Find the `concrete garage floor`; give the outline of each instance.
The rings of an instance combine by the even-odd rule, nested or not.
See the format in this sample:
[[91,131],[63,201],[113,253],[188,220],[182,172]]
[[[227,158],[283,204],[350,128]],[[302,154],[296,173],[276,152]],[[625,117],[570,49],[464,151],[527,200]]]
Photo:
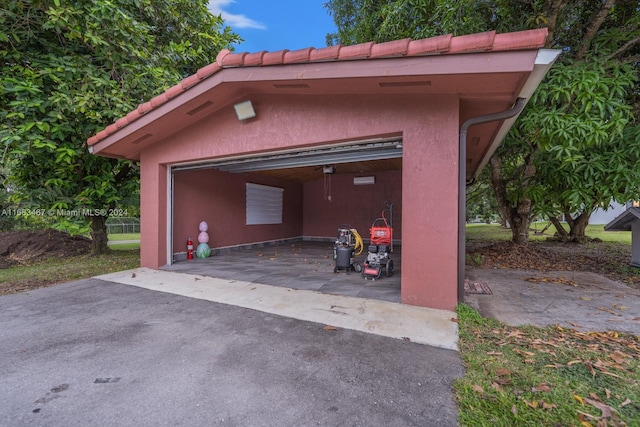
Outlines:
[[[365,280],[360,273],[334,272],[335,263],[333,259],[333,242],[304,242],[300,241],[269,246],[225,250],[208,258],[179,261],[170,266],[164,266],[163,270],[234,280],[238,280],[275,286],[281,286],[294,289],[315,291],[329,294],[363,298],[400,303],[401,253],[400,246],[394,246],[391,256],[395,272],[388,278],[384,272],[378,280]],[[356,258],[356,262],[363,263],[367,256],[366,245],[364,252]]]

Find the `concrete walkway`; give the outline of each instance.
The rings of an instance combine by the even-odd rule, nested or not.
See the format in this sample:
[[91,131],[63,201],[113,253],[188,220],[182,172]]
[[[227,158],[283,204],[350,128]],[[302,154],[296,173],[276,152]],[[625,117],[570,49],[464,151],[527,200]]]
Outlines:
[[487,284],[493,294],[465,294],[465,302],[477,309],[485,317],[491,317],[513,326],[525,325],[544,326],[554,325],[586,331],[616,331],[640,335],[640,291],[594,273],[575,271],[552,271],[546,272],[509,269],[467,269],[466,276],[470,281],[481,281]]
[[328,294],[311,291],[196,275],[139,268],[96,277],[102,280],[141,287],[147,289],[236,306],[307,321],[322,323],[330,326],[365,332],[374,334],[457,351],[458,330],[454,312],[424,308],[382,301]]

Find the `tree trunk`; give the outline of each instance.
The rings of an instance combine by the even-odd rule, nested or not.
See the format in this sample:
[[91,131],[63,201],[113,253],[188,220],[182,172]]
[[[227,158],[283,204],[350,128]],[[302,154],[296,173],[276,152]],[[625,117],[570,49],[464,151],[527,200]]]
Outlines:
[[555,226],[553,219],[556,219],[557,221],[557,218],[551,218],[550,216],[549,221],[549,222],[540,232],[536,232],[536,234],[543,235],[550,226],[553,225]]
[[591,212],[584,211],[576,218],[571,221],[570,226],[570,235],[571,241],[578,243],[586,243],[586,229],[589,223]]
[[106,253],[109,249],[107,244],[108,240],[106,225],[107,216],[90,216],[90,224],[92,244],[92,255],[98,255]]
[[515,213],[511,215],[512,220],[510,221],[512,234],[512,240],[514,244],[524,245],[528,244],[529,233],[529,229],[530,223],[528,215],[520,215]]
[[550,217],[549,219],[551,224],[553,224],[556,230],[556,234],[558,235],[561,240],[565,242],[570,240],[570,238],[569,234],[566,230],[562,225],[558,217]]
[[[494,193],[500,211],[506,214],[512,233],[512,241],[517,244],[524,245],[528,244],[529,233],[529,229],[532,217],[533,205],[532,200],[526,197],[522,197],[518,202],[513,205],[509,202],[507,195],[507,185],[506,181],[502,176],[502,164],[500,159],[495,155],[490,159],[491,173],[491,180]],[[531,176],[530,173],[534,172],[533,167],[529,164],[525,173],[525,177]]]
[[506,229],[510,222],[509,220],[509,216],[506,207],[499,204],[498,205],[498,212],[500,219],[500,226]]

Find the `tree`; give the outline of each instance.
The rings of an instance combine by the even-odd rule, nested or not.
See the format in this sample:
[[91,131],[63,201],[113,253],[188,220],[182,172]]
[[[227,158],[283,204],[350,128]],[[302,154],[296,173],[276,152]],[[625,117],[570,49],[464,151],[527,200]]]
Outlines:
[[[326,5],[333,15],[339,32],[328,37],[328,41],[347,44],[372,40],[380,42],[403,37],[421,38],[444,33],[464,34],[494,29],[500,32],[549,27],[547,47],[563,49],[563,54],[490,161],[491,179],[500,213],[508,218],[514,243],[527,244],[531,220],[540,212],[551,214],[568,213],[574,234],[579,239],[594,208],[635,196],[640,180],[634,170],[639,142],[636,138],[639,94],[637,64],[640,57],[640,5],[639,1],[589,0],[578,2],[567,0],[533,0],[514,2],[505,0],[460,2],[448,0],[331,0]],[[630,150],[621,155],[622,147]]]
[[487,173],[488,169],[484,169],[477,181],[472,185],[467,186],[466,191],[466,221],[480,220],[488,223],[499,219],[501,223],[503,222],[492,190],[489,174]]
[[[640,163],[640,143],[637,124],[629,124],[633,119],[633,111],[627,100],[629,94],[634,90],[636,77],[630,64],[580,61],[573,66],[570,73],[566,72],[567,67],[554,70],[551,77],[536,94],[535,104],[544,105],[546,109],[536,111],[536,122],[542,124],[538,139],[541,148],[538,154],[538,178],[541,188],[532,194],[536,201],[536,210],[550,218],[563,240],[582,242],[586,239],[585,232],[591,214],[596,208],[608,207],[612,200],[622,203],[640,196],[640,172],[636,166]],[[568,234],[557,219],[563,215],[570,227]],[[577,81],[584,86],[572,85]]]
[[131,162],[94,156],[87,152],[86,139],[135,108],[141,102],[175,84],[199,68],[213,61],[218,51],[241,39],[224,26],[222,19],[209,14],[206,0],[118,0],[99,2],[88,0],[69,2],[38,0],[11,0],[0,7],[0,141],[8,150],[8,157],[13,165],[7,178],[14,181],[22,191],[13,195],[14,200],[32,204],[55,216],[56,223],[69,225],[80,220],[82,224],[89,222],[95,255],[108,249],[105,222],[110,210],[124,197],[134,193],[138,183],[138,172]]
[[[527,243],[529,225],[526,221],[537,213],[547,215],[566,240],[583,241],[590,214],[598,207],[607,207],[613,200],[623,203],[638,196],[640,178],[635,170],[640,143],[633,135],[637,133],[638,74],[637,66],[640,38],[640,12],[637,3],[608,1],[576,3],[556,2],[553,8],[541,9],[547,22],[554,24],[550,31],[549,47],[562,47],[564,51],[561,62],[555,66],[534,95],[525,113],[491,161],[497,198],[504,198],[515,223],[522,226],[514,232],[514,242]],[[571,228],[567,234],[556,218],[563,214]],[[508,160],[514,167],[509,175],[501,169]],[[503,190],[507,183],[514,189],[507,195]]]

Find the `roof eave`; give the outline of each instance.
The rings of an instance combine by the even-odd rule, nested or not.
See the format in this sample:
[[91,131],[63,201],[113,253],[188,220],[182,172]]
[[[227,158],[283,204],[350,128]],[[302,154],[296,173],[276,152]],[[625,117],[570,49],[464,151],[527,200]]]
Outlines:
[[636,221],[640,220],[640,208],[635,208],[631,207],[633,208],[629,208],[610,222],[604,226],[604,231],[631,231],[631,224]]
[[[555,49],[539,49],[536,58],[533,69],[519,94],[515,97],[514,101],[518,98],[524,98],[527,103],[561,53],[561,50]],[[506,136],[508,132],[522,112],[511,118],[504,121],[498,130],[496,136],[486,152],[472,178],[476,179],[491,157],[495,152]]]
[[[151,109],[140,111],[135,120],[123,127],[114,126],[111,132],[103,131],[106,135],[90,146],[93,153],[109,157],[139,160],[139,150],[154,138],[149,135],[138,135],[137,140],[145,140],[143,144],[137,145],[135,149],[128,142],[127,146],[130,150],[124,151],[115,147],[116,144],[140,131],[153,122],[167,115],[193,101],[201,95],[223,84],[243,84],[253,81],[281,80],[332,79],[339,76],[343,78],[388,77],[395,73],[399,76],[407,75],[406,68],[411,69],[411,74],[428,75],[446,74],[451,68],[450,64],[473,60],[475,54],[453,55],[431,56],[427,67],[422,57],[410,57],[375,59],[364,61],[349,61],[325,63],[299,64],[303,72],[293,64],[284,66],[267,67],[257,69],[253,67],[240,67],[225,69],[208,77],[193,87]],[[535,73],[535,65],[531,71],[531,53],[512,51],[485,52],[480,55],[495,55],[496,61],[485,61],[480,69],[476,67],[470,68],[461,67],[460,73],[468,74],[500,72],[522,72]],[[515,55],[522,59],[511,64],[505,69],[504,61],[498,60],[502,55]],[[410,67],[390,67],[390,61],[401,61],[405,64],[414,64]],[[221,108],[235,100],[228,99],[217,104],[216,108]],[[537,81],[531,92],[537,87]],[[347,74],[343,70],[348,70]]]

